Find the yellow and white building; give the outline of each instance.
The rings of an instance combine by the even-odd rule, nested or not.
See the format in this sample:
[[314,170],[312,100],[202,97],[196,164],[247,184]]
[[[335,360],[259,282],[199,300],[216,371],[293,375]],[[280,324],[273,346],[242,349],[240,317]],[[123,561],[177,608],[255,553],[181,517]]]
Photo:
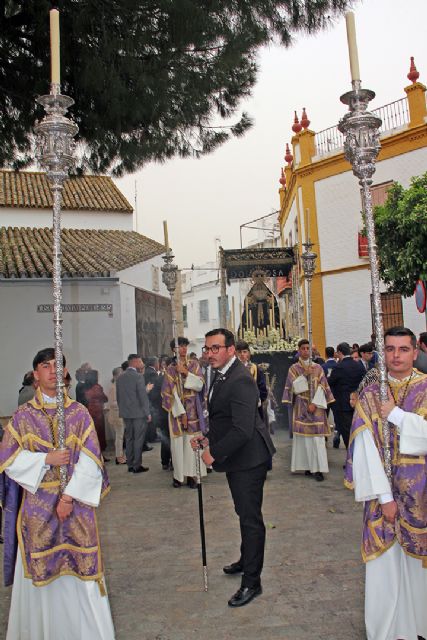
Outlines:
[[[337,128],[333,127],[317,133],[308,128],[310,123],[304,110],[300,123],[295,113],[291,153],[288,145],[285,157],[286,164],[281,178],[279,219],[283,246],[296,246],[299,256],[304,249],[301,244],[307,239],[307,230],[317,255],[316,270],[312,285],[313,340],[322,354],[326,345],[336,346],[340,341],[364,343],[369,340],[372,332],[370,272],[366,246],[360,232],[363,226],[361,213],[362,207],[359,183],[343,153],[343,139]],[[381,150],[377,160],[372,189],[373,202],[377,205],[385,201],[388,186],[396,180],[407,188],[413,176],[422,175],[427,169],[427,130],[426,87],[412,77],[412,83],[404,89],[406,97],[373,111],[382,118],[381,137]],[[416,332],[425,330],[425,316],[417,311],[413,298],[402,299],[399,295],[387,294],[385,286],[383,296],[384,327],[403,324]],[[306,287],[300,263],[294,271],[292,292],[285,299],[289,334],[306,335]]]

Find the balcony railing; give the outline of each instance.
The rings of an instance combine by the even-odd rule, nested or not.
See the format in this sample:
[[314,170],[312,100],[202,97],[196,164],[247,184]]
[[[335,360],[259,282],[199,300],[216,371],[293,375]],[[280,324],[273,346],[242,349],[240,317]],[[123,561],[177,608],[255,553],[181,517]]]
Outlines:
[[[384,133],[401,127],[409,122],[409,111],[407,97],[401,99],[380,107],[372,111],[373,113],[381,118],[382,122],[380,129],[380,133]],[[344,139],[342,134],[338,130],[337,126],[327,128],[315,134],[316,156],[322,156],[343,148]]]

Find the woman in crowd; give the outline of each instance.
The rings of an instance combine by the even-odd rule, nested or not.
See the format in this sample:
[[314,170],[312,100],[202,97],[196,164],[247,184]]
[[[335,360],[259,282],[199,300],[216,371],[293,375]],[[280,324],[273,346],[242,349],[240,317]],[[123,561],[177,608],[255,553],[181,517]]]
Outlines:
[[[100,446],[102,453],[106,448],[105,422],[104,413],[104,404],[109,400],[105,394],[102,387],[98,382],[98,372],[95,370],[91,370],[86,372],[86,381],[84,393],[86,405],[94,423],[95,429],[97,433]],[[104,461],[108,461],[105,457]]]
[[124,454],[123,444],[124,432],[124,425],[123,421],[119,416],[116,394],[116,380],[123,372],[122,367],[115,367],[112,373],[113,377],[111,382],[111,386],[108,392],[108,404],[105,409],[108,422],[109,425],[115,434],[115,456],[116,464],[126,464],[126,458]]

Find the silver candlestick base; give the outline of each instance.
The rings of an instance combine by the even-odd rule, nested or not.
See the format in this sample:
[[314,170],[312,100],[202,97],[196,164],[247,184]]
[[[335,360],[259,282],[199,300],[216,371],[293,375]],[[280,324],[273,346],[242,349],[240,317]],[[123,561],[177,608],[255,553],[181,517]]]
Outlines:
[[[354,81],[353,90],[341,96],[341,102],[349,106],[349,111],[339,122],[338,129],[345,136],[344,147],[345,157],[351,164],[355,175],[358,179],[362,189],[362,204],[368,241],[369,260],[370,264],[374,320],[374,330],[376,338],[376,349],[378,353],[378,364],[380,376],[380,402],[385,402],[388,396],[387,381],[387,375],[384,352],[384,336],[380,287],[380,281],[374,220],[370,187],[372,183],[372,177],[376,169],[375,162],[380,149],[379,130],[382,123],[380,118],[367,110],[368,104],[376,96],[373,91],[360,88],[360,81]],[[390,426],[387,421],[383,425],[384,447],[384,465],[389,481],[392,475],[390,443]]]
[[[53,85],[51,94],[37,98],[37,102],[43,106],[46,112],[45,117],[35,125],[35,131],[38,136],[39,147],[36,154],[41,166],[45,169],[53,197],[53,262],[54,336],[56,379],[56,391],[58,434],[57,449],[65,449],[66,442],[64,405],[63,339],[62,330],[61,229],[61,211],[63,183],[68,176],[68,171],[74,163],[75,136],[78,131],[77,125],[65,116],[68,109],[74,102],[70,97],[60,94],[58,85]],[[60,487],[62,492],[67,484],[67,468],[64,464],[60,469]]]

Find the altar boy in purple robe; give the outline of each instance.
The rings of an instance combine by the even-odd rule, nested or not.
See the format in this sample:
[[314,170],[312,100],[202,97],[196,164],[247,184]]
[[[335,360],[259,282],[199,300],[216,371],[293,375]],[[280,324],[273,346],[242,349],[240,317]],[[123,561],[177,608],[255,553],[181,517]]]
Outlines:
[[[411,330],[401,327],[395,327],[385,332],[385,357],[388,374],[389,400],[380,405],[378,382],[374,382],[363,389],[356,404],[350,439],[346,469],[346,486],[354,489],[356,501],[364,501],[363,535],[361,547],[363,559],[366,563],[365,620],[368,640],[418,640],[427,636],[427,376],[412,367],[417,354],[415,337]],[[389,424],[392,474],[391,483],[384,470],[384,450],[383,423],[387,419]]]
[[[7,569],[14,562],[14,579],[7,635],[7,639],[50,640],[78,638],[82,640],[110,640],[114,638],[114,630],[106,591],[95,509],[109,488],[97,437],[92,420],[86,408],[65,396],[64,408],[66,433],[66,450],[57,450],[56,379],[54,349],[48,348],[37,353],[33,362],[34,375],[39,387],[33,399],[18,408],[6,427],[0,449],[0,472],[5,472],[7,477],[5,501],[9,508],[7,514],[13,525],[14,511],[12,500],[17,494],[15,482],[23,489],[15,528],[6,523],[5,557]],[[67,465],[67,485],[61,495],[59,486],[59,465]],[[16,548],[14,538],[16,532],[18,541],[15,561],[11,556]]]

